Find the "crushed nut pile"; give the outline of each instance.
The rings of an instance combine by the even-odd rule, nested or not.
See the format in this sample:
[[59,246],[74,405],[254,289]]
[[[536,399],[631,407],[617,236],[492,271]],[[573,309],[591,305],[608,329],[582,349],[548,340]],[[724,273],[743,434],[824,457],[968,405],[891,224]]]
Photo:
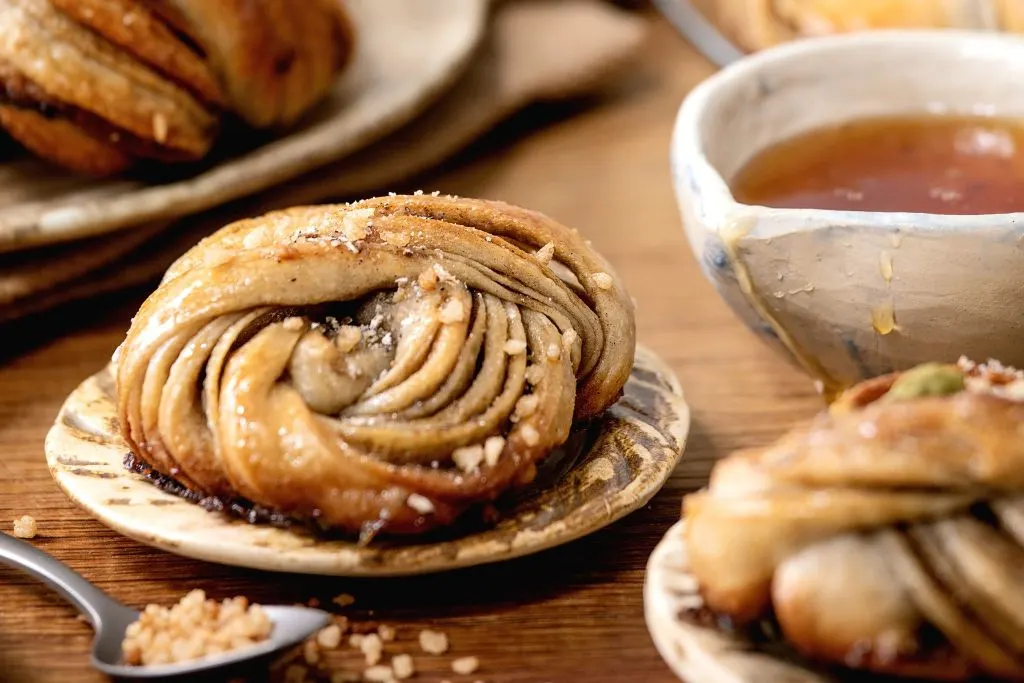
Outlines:
[[220,602],[207,599],[204,590],[193,590],[171,608],[151,604],[146,607],[138,620],[129,626],[122,644],[123,658],[126,664],[144,666],[182,662],[254,645],[270,637],[272,622],[259,605],[251,605],[245,597],[238,597]]

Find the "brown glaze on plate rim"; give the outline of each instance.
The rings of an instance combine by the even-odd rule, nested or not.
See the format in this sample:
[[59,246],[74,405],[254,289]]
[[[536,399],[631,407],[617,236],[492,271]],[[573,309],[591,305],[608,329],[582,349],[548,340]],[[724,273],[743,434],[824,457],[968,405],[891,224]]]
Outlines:
[[129,450],[119,436],[115,407],[112,400],[113,384],[107,368],[86,380],[67,399],[45,441],[45,451],[51,475],[68,496],[103,524],[139,542],[187,557],[229,565],[272,571],[335,576],[398,576],[430,573],[511,559],[561,545],[598,530],[645,505],[666,482],[683,454],[691,420],[681,387],[670,369],[652,351],[638,346],[634,370],[620,400],[590,427],[589,447],[549,487],[521,492],[514,508],[493,526],[476,529],[461,536],[393,539],[361,545],[354,539],[323,538],[302,527],[255,524],[205,508],[163,491],[122,465]]

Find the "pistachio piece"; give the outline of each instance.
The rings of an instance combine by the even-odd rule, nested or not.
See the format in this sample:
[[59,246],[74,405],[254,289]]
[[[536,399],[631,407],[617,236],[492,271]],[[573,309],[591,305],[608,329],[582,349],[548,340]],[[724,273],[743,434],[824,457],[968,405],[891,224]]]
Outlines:
[[932,363],[926,363],[915,367],[905,372],[895,381],[890,389],[879,401],[884,402],[891,402],[931,396],[942,396],[955,394],[965,389],[964,375],[955,365]]

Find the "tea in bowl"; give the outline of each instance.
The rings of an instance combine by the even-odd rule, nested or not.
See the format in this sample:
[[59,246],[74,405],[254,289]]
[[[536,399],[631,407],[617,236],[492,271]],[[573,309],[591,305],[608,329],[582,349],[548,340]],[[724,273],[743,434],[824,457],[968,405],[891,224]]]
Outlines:
[[673,180],[685,230],[702,270],[728,304],[747,325],[814,378],[829,394],[864,379],[930,361],[954,361],[962,355],[1024,364],[1024,158],[1024,40],[991,33],[917,30],[867,32],[797,41],[748,56],[701,83],[686,98],[677,117],[671,149]]

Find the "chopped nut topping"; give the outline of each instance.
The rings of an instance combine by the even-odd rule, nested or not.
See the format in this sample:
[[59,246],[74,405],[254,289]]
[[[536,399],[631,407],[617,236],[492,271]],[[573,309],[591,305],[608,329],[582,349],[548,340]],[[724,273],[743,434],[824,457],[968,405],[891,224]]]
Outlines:
[[32,516],[24,515],[14,520],[13,525],[14,535],[19,538],[28,539],[34,538],[37,534],[37,521]]
[[561,349],[559,345],[554,343],[548,344],[546,355],[548,359],[552,361],[557,360],[561,357]]
[[505,439],[500,436],[493,436],[486,439],[484,446],[484,461],[488,467],[492,467],[496,465],[505,446]]
[[423,290],[428,291],[432,291],[436,288],[438,281],[438,276],[433,268],[429,268],[420,273],[417,279],[418,283]]
[[562,345],[566,350],[570,350],[578,339],[578,335],[575,330],[569,329],[562,333]]
[[153,115],[152,120],[152,130],[155,141],[163,145],[167,140],[169,129],[168,121],[166,117],[163,113],[158,112]]
[[367,238],[369,227],[372,225],[371,220],[375,212],[373,207],[358,209],[353,209],[345,212],[342,217],[341,230],[346,240],[352,242]]
[[522,426],[520,433],[524,442],[529,446],[534,446],[538,444],[540,439],[540,436],[536,428],[528,424]]
[[419,632],[419,643],[422,650],[426,653],[434,655],[440,655],[446,653],[449,647],[448,639],[447,635],[443,632],[426,629]]
[[342,325],[338,330],[334,340],[334,343],[340,353],[348,353],[354,349],[359,343],[362,337],[361,329],[357,326],[351,325]]
[[612,276],[605,272],[598,272],[591,275],[591,280],[596,287],[603,290],[608,290],[612,289],[614,282]]
[[523,340],[512,339],[506,342],[503,347],[506,354],[513,356],[521,354],[525,352],[528,344]]
[[399,248],[406,247],[411,241],[409,236],[405,233],[394,231],[385,231],[380,234],[383,241],[388,244]]
[[525,378],[528,383],[535,386],[541,382],[545,373],[544,369],[541,365],[533,364],[527,368]]
[[221,602],[207,599],[203,590],[193,590],[183,597],[181,601],[169,609],[151,604],[145,608],[137,621],[127,627],[122,645],[124,660],[128,665],[149,665],[181,662],[254,645],[267,639],[272,631],[272,621],[259,605],[250,605],[247,599],[239,597]]
[[408,506],[421,514],[432,514],[435,510],[434,505],[430,499],[419,494],[414,493],[409,495],[406,502]]
[[452,458],[454,462],[459,469],[465,472],[469,472],[477,470],[484,456],[484,451],[483,446],[477,444],[456,449],[452,454]]
[[466,312],[463,304],[459,299],[451,298],[444,305],[441,309],[439,317],[442,323],[449,324],[463,322],[466,318]]
[[535,395],[523,395],[517,402],[515,408],[515,417],[518,419],[526,418],[535,413],[539,403],[539,398]]
[[384,642],[389,642],[394,641],[396,636],[396,632],[394,628],[383,624],[378,627],[378,634]]
[[[440,280],[453,283],[458,282],[454,275],[453,275],[441,265],[436,263],[431,267]],[[443,256],[443,252],[437,250],[439,256]]]
[[295,332],[305,329],[306,323],[303,318],[296,316],[292,316],[285,319],[282,323],[283,328],[288,331]]
[[535,252],[534,257],[539,263],[546,265],[552,260],[554,253],[554,246],[553,242],[549,242]]
[[462,675],[466,675],[474,673],[479,667],[479,661],[477,657],[472,656],[455,659],[452,663],[452,670],[456,673]]
[[354,634],[350,635],[348,642],[350,647],[358,649],[361,647],[362,642],[364,638],[364,634]]
[[319,646],[324,649],[330,650],[338,648],[341,642],[342,634],[341,628],[336,624],[332,624],[320,630],[317,634],[316,641]]
[[340,607],[344,607],[349,606],[355,603],[355,599],[352,595],[345,593],[341,593],[333,598],[331,601]]
[[412,677],[415,672],[414,663],[411,656],[407,654],[401,654],[392,658],[391,664],[395,677],[399,679],[406,679]]
[[372,666],[378,664],[381,660],[383,652],[383,644],[378,634],[372,633],[364,636],[359,646],[361,651],[365,655],[366,664]]

